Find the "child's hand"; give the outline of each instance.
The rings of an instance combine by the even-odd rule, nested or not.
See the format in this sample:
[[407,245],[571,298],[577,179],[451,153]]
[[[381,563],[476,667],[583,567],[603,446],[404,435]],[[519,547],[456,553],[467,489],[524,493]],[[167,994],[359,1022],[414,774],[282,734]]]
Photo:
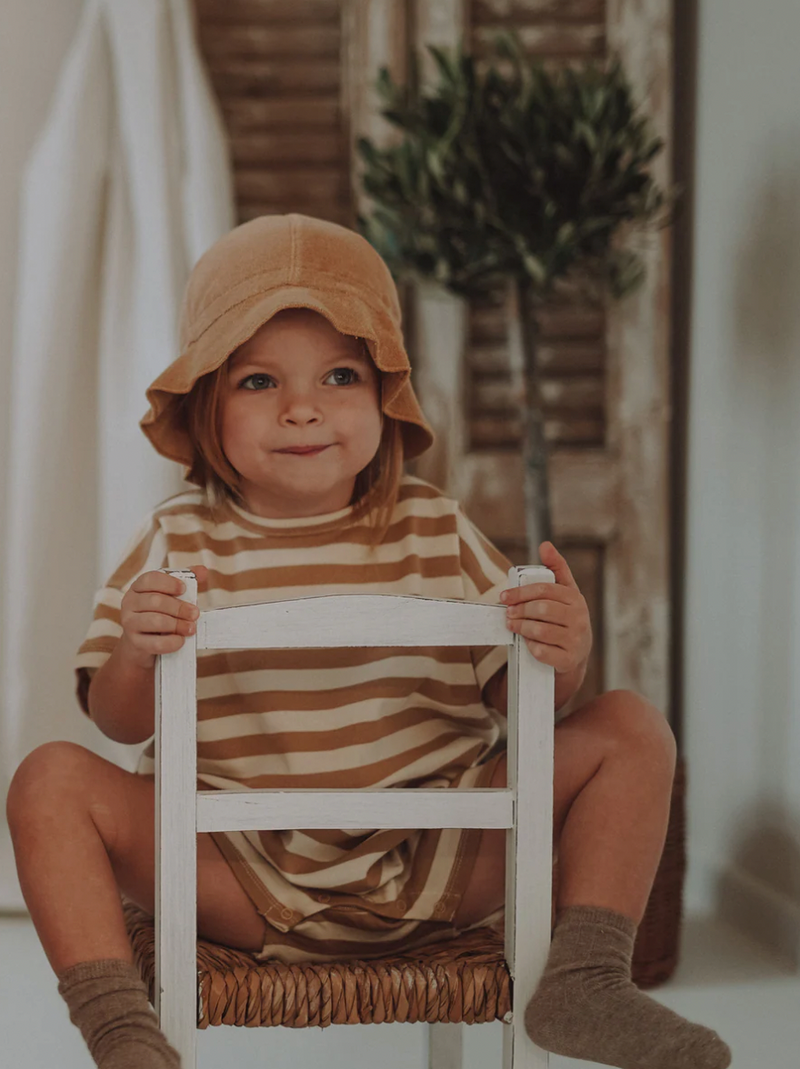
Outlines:
[[543,542],[540,546],[540,554],[543,564],[555,573],[555,583],[530,584],[504,591],[500,596],[507,607],[507,624],[510,630],[523,635],[530,651],[536,659],[551,666],[560,674],[574,670],[586,661],[592,648],[592,632],[588,607],[563,556],[557,551],[551,542]]
[[[123,597],[121,604],[122,644],[128,657],[141,667],[149,668],[154,665],[156,655],[174,652],[182,647],[186,636],[194,633],[199,612],[198,607],[178,599],[185,589],[184,583],[176,577],[160,571],[150,571],[138,577]],[[207,584],[208,572],[204,565],[191,568],[197,576],[199,586]]]

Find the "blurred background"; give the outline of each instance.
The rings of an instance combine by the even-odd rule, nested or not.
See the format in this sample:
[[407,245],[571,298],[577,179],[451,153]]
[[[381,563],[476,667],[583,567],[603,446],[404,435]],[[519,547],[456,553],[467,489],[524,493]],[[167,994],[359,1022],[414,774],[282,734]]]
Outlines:
[[[571,706],[612,687],[633,687],[663,710],[678,737],[681,755],[670,832],[638,963],[659,985],[653,995],[734,1037],[735,1066],[762,1056],[775,1069],[796,1064],[800,920],[800,309],[800,76],[796,60],[800,7],[791,0],[544,0],[5,0],[0,17],[0,504],[0,782],[4,791],[23,756],[49,739],[71,739],[132,770],[140,749],[113,744],[83,718],[73,697],[72,658],[90,620],[93,595],[144,512],[181,486],[178,468],[158,459],[136,425],[146,409],[143,389],[174,356],[179,299],[189,270],[206,247],[238,221],[273,212],[304,212],[352,226],[367,204],[355,139],[393,142],[373,83],[382,64],[403,84],[418,49],[462,41],[482,65],[497,29],[516,29],[527,53],[555,69],[619,54],[638,101],[664,143],[652,169],[662,186],[682,186],[672,225],[650,235],[642,287],[624,300],[588,301],[564,286],[543,305],[538,318],[542,413],[548,451],[553,540],[569,562],[591,610],[596,644],[586,681]],[[416,471],[461,498],[474,521],[517,563],[530,561],[522,502],[521,425],[514,401],[508,296],[501,286],[461,300],[428,280],[401,284],[407,339],[423,405],[440,432],[438,449]],[[25,914],[6,828],[0,819],[0,1018],[20,1045],[16,1065],[45,1065],[66,1049],[75,1067],[89,1064]],[[383,1026],[326,1033],[235,1036],[243,1067],[262,1054],[279,1066],[328,1055],[401,1065],[423,1064],[422,1027]],[[468,1059],[489,1065],[497,1028],[471,1029]],[[216,1065],[234,1029],[202,1035],[201,1064]],[[54,1027],[32,1037],[29,1025],[46,1013]],[[37,1017],[12,1008],[12,987]],[[423,53],[420,79],[430,84],[434,68]]]

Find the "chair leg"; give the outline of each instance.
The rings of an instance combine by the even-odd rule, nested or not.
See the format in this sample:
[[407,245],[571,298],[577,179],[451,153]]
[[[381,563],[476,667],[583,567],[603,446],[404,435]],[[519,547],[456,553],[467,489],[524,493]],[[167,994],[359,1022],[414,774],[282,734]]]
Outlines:
[[428,1069],[463,1069],[463,1024],[431,1023],[429,1027],[429,1050]]
[[515,1019],[509,1022],[505,1022],[503,1026],[503,1050],[502,1063],[503,1069],[548,1069],[549,1063],[549,1053],[531,1042],[525,1031],[521,1020]]

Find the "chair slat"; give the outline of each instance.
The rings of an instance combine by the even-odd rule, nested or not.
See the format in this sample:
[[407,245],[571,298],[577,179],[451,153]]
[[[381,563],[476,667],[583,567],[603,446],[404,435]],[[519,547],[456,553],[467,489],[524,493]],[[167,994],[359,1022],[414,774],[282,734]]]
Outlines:
[[[155,948],[154,1007],[162,1029],[181,1055],[183,1066],[193,1069],[196,1063],[196,1027],[198,994],[196,944],[196,792],[197,788],[196,699],[196,650],[194,638],[189,636],[177,653],[157,658],[155,688]],[[196,604],[197,581],[193,574],[179,573],[187,586],[181,599]]]
[[419,789],[301,790],[199,791],[197,795],[197,828],[199,832],[234,830],[346,829],[435,828],[510,828],[513,823],[513,796],[511,790],[486,788],[466,789]]
[[[548,1069],[549,1054],[531,1042],[525,1031],[523,1014],[547,959],[551,933],[552,833],[554,730],[554,670],[532,657],[522,636],[516,636],[509,661],[508,692],[508,786],[516,795],[515,825],[507,834],[505,933],[505,955],[514,986],[513,1013],[503,1033],[503,1069]],[[515,586],[556,581],[553,572],[541,566],[527,569],[511,568],[508,584]]]
[[510,645],[514,636],[506,627],[505,607],[452,600],[392,595],[328,595],[322,596],[209,610],[201,613],[197,628],[198,649],[311,648],[345,647]]

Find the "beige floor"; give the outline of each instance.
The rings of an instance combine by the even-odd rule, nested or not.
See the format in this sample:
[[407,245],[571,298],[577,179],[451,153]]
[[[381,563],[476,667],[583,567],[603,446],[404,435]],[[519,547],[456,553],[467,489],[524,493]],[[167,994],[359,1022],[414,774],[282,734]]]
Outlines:
[[[800,1064],[800,977],[746,938],[720,924],[692,918],[684,925],[682,959],[673,979],[652,994],[677,1011],[717,1029],[734,1050],[734,1069],[797,1069]],[[198,1069],[302,1069],[314,1066],[393,1069],[426,1069],[426,1026],[381,1025],[302,1030],[217,1028],[199,1033]],[[9,1069],[91,1069],[92,1062],[79,1034],[71,1025],[32,926],[26,918],[0,918],[0,1066]],[[492,1024],[466,1029],[465,1069],[489,1069],[500,1066],[501,1024]],[[552,1057],[551,1069],[575,1069],[588,1063]]]

